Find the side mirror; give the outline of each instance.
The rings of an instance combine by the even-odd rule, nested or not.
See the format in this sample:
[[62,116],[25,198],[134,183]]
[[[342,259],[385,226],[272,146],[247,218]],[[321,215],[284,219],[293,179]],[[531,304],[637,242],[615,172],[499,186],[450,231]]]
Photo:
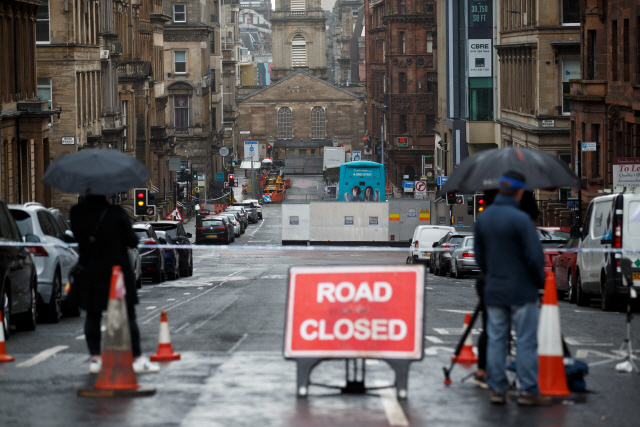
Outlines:
[[161,244],[167,244],[167,241],[163,238],[158,238],[158,242]]
[[71,230],[66,230],[64,233],[64,239],[63,239],[65,243],[75,243],[76,241],[74,234]]
[[192,238],[192,234],[190,233],[186,233],[187,238]]
[[438,243],[439,242],[434,242],[432,245],[433,248],[437,247]]
[[31,234],[27,234],[24,236],[24,240],[25,242],[34,243],[40,243],[41,241],[41,240],[37,235]]

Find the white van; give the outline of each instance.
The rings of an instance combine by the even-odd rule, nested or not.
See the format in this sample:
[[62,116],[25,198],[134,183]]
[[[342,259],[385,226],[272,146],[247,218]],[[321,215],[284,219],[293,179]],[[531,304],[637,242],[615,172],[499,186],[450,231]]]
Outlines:
[[410,243],[410,253],[406,263],[411,263],[424,262],[428,264],[430,261],[430,255],[433,250],[432,246],[434,242],[438,241],[445,235],[450,232],[455,232],[455,227],[445,226],[422,225],[416,227],[413,237]]
[[[576,297],[578,306],[586,306],[590,304],[592,297],[601,297],[601,308],[605,311],[614,310],[623,299],[621,297],[628,294],[628,288],[623,287],[620,261],[622,257],[630,258],[633,268],[634,286],[640,287],[640,254],[640,221],[629,221],[635,211],[640,208],[640,194],[621,193],[596,197],[590,202],[585,215],[584,224],[579,237],[579,249],[585,250],[578,252],[576,266]],[[617,249],[624,253],[613,253]]]

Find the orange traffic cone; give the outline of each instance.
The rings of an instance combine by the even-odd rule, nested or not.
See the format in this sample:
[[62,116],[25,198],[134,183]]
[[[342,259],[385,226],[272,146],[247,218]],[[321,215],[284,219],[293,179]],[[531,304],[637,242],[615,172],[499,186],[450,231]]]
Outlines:
[[0,313],[0,362],[11,362],[15,360],[15,358],[6,354],[6,349],[4,333],[3,315],[1,311]]
[[157,353],[149,357],[151,361],[166,361],[179,360],[181,356],[177,353],[174,353],[171,344],[168,322],[167,312],[163,310],[161,313],[159,335],[159,344],[158,348]]
[[555,284],[555,276],[553,272],[548,272],[546,276],[545,286],[539,320],[538,331],[538,384],[541,394],[555,396],[569,396],[570,392],[567,385],[564,363],[563,361],[564,357],[561,334],[559,310],[557,303],[557,290]]
[[78,395],[94,397],[126,397],[151,395],[155,393],[155,388],[141,388],[137,381],[133,366],[133,356],[131,346],[131,338],[127,313],[125,298],[126,293],[123,274],[120,266],[113,266],[107,313],[107,328],[104,339],[104,346],[102,354],[102,365],[96,382],[92,388],[78,390]]
[[[457,359],[455,355],[452,356],[452,361],[459,363],[471,364],[479,362],[473,351],[473,342],[472,333],[473,332],[469,331],[459,355],[458,354]],[[463,332],[468,328],[471,321],[471,314],[466,312],[465,319],[463,328]]]

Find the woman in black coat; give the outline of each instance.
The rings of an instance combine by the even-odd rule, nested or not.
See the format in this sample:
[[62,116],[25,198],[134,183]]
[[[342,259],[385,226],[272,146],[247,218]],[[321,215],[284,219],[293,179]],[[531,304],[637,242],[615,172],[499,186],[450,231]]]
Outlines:
[[[72,230],[79,245],[79,262],[84,268],[78,288],[80,307],[87,312],[85,323],[85,335],[91,358],[90,372],[95,373],[99,372],[101,364],[101,333],[100,329],[102,313],[107,307],[113,266],[120,266],[123,272],[126,294],[126,302],[132,342],[132,353],[137,363],[141,358],[140,335],[135,313],[135,305],[139,302],[136,290],[135,277],[127,253],[127,248],[137,246],[139,241],[132,228],[128,217],[120,206],[109,204],[105,196],[87,195],[83,202],[71,208],[70,217]],[[149,364],[147,360],[141,360],[139,364]]]

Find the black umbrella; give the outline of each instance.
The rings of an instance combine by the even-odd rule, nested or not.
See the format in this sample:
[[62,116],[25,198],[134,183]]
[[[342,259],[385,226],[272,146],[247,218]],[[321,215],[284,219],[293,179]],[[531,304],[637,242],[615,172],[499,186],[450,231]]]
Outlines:
[[115,150],[99,149],[84,149],[78,152],[61,156],[49,166],[42,179],[43,183],[68,193],[74,193],[100,195],[109,195],[125,191],[133,187],[145,185],[149,170],[144,164],[132,157]]
[[527,185],[532,189],[548,189],[562,187],[568,187],[579,188],[580,180],[576,174],[570,170],[566,163],[546,152],[538,150],[516,147],[504,147],[506,148],[486,150],[471,156],[460,163],[442,187],[442,191],[446,192],[455,191],[463,193],[472,193],[478,191],[497,189],[500,176],[511,169],[517,171],[525,176]]

